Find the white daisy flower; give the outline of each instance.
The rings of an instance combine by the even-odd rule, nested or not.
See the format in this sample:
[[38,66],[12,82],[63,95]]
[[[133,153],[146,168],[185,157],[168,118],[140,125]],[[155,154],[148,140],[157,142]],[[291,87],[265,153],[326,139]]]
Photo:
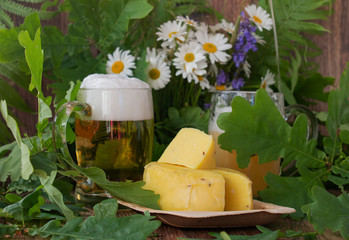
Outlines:
[[108,54],[108,60],[106,64],[106,72],[110,74],[118,74],[126,76],[133,76],[133,73],[131,69],[132,69],[136,68],[135,63],[135,57],[131,55],[129,50],[125,51],[121,50],[119,47],[112,53],[114,54]]
[[263,76],[261,79],[262,80],[261,83],[260,88],[264,88],[267,92],[273,92],[273,90],[269,87],[275,83],[275,78],[274,80],[275,75],[268,70],[270,69],[268,69],[266,74],[264,78]]
[[230,55],[225,52],[223,52],[232,48],[232,45],[228,43],[227,44],[228,40],[223,34],[218,33],[213,35],[206,32],[201,31],[197,31],[196,33],[196,37],[199,42],[202,46],[203,50],[207,53],[212,64],[215,64],[215,62],[225,63],[230,59]]
[[251,34],[255,37],[257,43],[263,45],[267,44],[266,43],[266,42],[263,38],[263,37],[254,33]]
[[165,59],[166,57],[166,53],[164,51],[160,51],[155,48],[150,49],[148,46],[146,49],[146,60],[148,63],[151,59],[162,58],[160,59]]
[[259,31],[263,31],[263,28],[267,30],[269,30],[272,28],[273,22],[269,14],[262,8],[258,6],[258,7],[254,4],[250,5],[245,7],[245,11],[247,12],[250,17],[251,20],[255,23],[259,30]]
[[209,28],[210,32],[215,33],[221,29],[222,29],[221,23],[218,23],[214,25],[210,25]]
[[207,72],[206,69],[207,65],[206,60],[202,60],[197,63],[197,68],[193,69],[194,70],[190,72],[186,71],[185,65],[183,64],[177,66],[175,67],[179,70],[176,72],[176,76],[181,75],[182,75],[182,77],[187,79],[189,83],[194,80],[195,83],[199,83],[200,81],[200,76],[204,76]]
[[199,23],[197,27],[197,31],[199,31],[208,32],[209,28],[209,26],[204,22],[199,22]]
[[208,68],[208,75],[211,76],[215,77],[217,76],[219,71],[217,65],[213,64],[210,64]]
[[176,20],[182,23],[186,23],[185,24],[195,28],[198,26],[197,22],[189,18],[189,16],[177,16]]
[[233,34],[235,30],[235,27],[233,23],[231,22],[229,22],[224,19],[222,19],[221,22],[221,27],[222,29],[230,34]]
[[164,41],[161,45],[162,47],[166,47],[173,48],[176,46],[176,41],[179,42],[184,42],[186,33],[186,29],[185,25],[182,25],[182,23],[177,21],[170,21],[163,23],[159,28],[158,27],[159,31],[155,33],[158,35],[157,41],[161,40]]
[[189,30],[187,36],[186,42],[196,41],[195,32],[193,30]]
[[148,63],[148,65],[146,69],[146,81],[153,89],[157,90],[163,88],[170,82],[171,74],[170,67],[169,67],[161,56],[154,57],[156,58],[151,57]]
[[251,66],[248,61],[245,61],[242,66],[244,72],[247,78],[251,77],[250,76],[251,70]]
[[198,43],[194,42],[190,42],[189,44],[181,45],[183,46],[179,47],[177,52],[175,52],[174,64],[175,66],[184,64],[184,67],[187,72],[192,72],[193,70],[194,69],[198,67],[197,63],[205,59],[204,53],[201,48],[201,47]]
[[202,90],[206,89],[210,89],[210,85],[208,79],[206,77],[202,76],[198,76],[200,86],[202,89]]

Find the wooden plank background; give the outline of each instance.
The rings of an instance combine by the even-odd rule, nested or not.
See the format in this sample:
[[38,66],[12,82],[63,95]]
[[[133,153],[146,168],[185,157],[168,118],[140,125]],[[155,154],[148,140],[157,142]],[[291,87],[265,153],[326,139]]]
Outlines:
[[[321,35],[312,36],[312,40],[322,49],[323,53],[316,60],[320,67],[319,72],[325,76],[331,76],[337,79],[337,84],[340,76],[349,60],[349,0],[336,0],[333,6],[333,12],[328,21],[318,21],[331,32]],[[233,21],[239,12],[242,4],[244,0],[210,0],[210,2],[214,8],[221,12],[228,19]],[[23,124],[20,128],[22,133],[26,133],[30,136],[35,135],[35,125],[37,121],[37,116],[34,114],[28,114],[15,110],[14,112]],[[66,32],[68,23],[66,15],[60,15],[54,19],[42,24],[55,24],[64,32]],[[27,103],[34,109],[36,109],[36,99],[19,89]],[[313,107],[313,110],[326,110],[326,104],[321,103]],[[256,0],[251,0],[247,3],[256,2]],[[44,82],[43,86],[47,86],[48,82]]]

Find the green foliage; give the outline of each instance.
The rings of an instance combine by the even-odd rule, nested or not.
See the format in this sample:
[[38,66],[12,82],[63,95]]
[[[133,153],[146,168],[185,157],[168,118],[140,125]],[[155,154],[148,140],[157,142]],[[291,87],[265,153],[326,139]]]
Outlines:
[[237,97],[231,102],[232,112],[221,114],[218,119],[218,125],[225,131],[219,138],[219,143],[223,149],[230,150],[235,149],[238,155],[237,160],[240,167],[247,166],[252,155],[257,154],[261,163],[282,157],[284,161],[283,167],[295,160],[297,175],[291,177],[268,174],[265,179],[269,187],[259,193],[261,198],[266,201],[287,206],[293,207],[298,211],[292,216],[298,218],[303,217],[302,208],[316,228],[321,232],[326,227],[334,231],[340,231],[344,238],[348,240],[348,232],[346,227],[349,223],[347,212],[348,195],[344,192],[337,198],[323,190],[328,181],[336,185],[342,190],[349,182],[349,155],[346,149],[347,145],[340,140],[347,137],[346,125],[349,121],[348,115],[349,107],[348,103],[349,95],[349,64],[341,76],[338,89],[331,90],[328,100],[328,112],[326,123],[329,136],[323,139],[324,149],[318,150],[316,140],[307,141],[306,137],[307,131],[307,122],[305,116],[301,115],[297,118],[293,126],[288,126],[267,94],[264,90],[258,90],[255,103],[252,107],[246,100]]
[[[15,1],[3,0],[0,9],[0,72],[1,98],[7,100],[1,102],[1,112],[11,132],[0,124],[0,143],[10,141],[12,132],[16,141],[0,147],[0,181],[4,182],[10,177],[12,182],[8,191],[27,194],[22,199],[9,192],[4,193],[0,203],[3,210],[0,215],[12,217],[14,221],[22,221],[21,225],[0,225],[0,235],[13,234],[18,227],[23,229],[25,221],[33,219],[60,219],[67,222],[52,220],[43,227],[29,229],[31,234],[54,239],[96,239],[133,234],[129,239],[140,239],[148,237],[160,224],[147,214],[116,219],[117,204],[113,199],[94,206],[95,215],[85,220],[75,216],[77,206],[66,205],[71,188],[61,186],[56,178],[64,176],[81,176],[88,177],[116,197],[156,209],[158,197],[154,193],[142,189],[144,182],[128,183],[108,182],[103,171],[97,168],[84,169],[69,161],[61,161],[53,150],[50,119],[52,115],[50,107],[52,99],[44,96],[42,89],[42,75],[53,81],[51,87],[55,95],[54,103],[56,107],[75,98],[81,79],[92,73],[104,73],[107,55],[119,47],[135,50],[136,56],[143,59],[137,67],[136,76],[144,80],[145,50],[146,46],[156,46],[156,32],[159,25],[179,15],[189,15],[193,12],[215,14],[218,20],[223,17],[210,8],[207,0],[120,0],[114,1],[80,0],[55,1],[33,0],[22,0],[26,6]],[[285,165],[295,160],[298,171],[298,177],[280,177],[273,175],[266,176],[270,187],[260,194],[263,198],[279,204],[294,207],[298,210],[294,217],[302,217],[300,210],[303,205],[314,202],[303,209],[319,231],[327,227],[346,236],[347,232],[341,227],[347,225],[347,217],[340,218],[334,226],[322,221],[318,206],[323,204],[319,197],[325,196],[328,201],[340,205],[348,198],[345,194],[335,200],[319,190],[327,180],[342,187],[349,182],[349,160],[341,144],[349,142],[348,83],[348,73],[342,75],[340,90],[333,91],[329,96],[329,109],[327,125],[331,136],[324,139],[324,151],[316,149],[316,141],[306,141],[306,120],[302,115],[292,127],[288,126],[263,91],[259,91],[255,106],[249,106],[237,97],[232,106],[235,110],[231,115],[222,116],[221,124],[233,141],[229,142],[223,135],[220,141],[225,148],[237,147],[240,165],[247,165],[250,154],[258,154],[263,162],[283,156]],[[328,18],[328,11],[322,9],[333,0],[313,0],[309,1],[293,0],[274,1],[280,52],[282,88],[288,103],[308,103],[305,96],[325,101],[328,96],[321,91],[325,86],[333,83],[333,79],[324,77],[316,72],[316,67],[310,59],[320,54],[319,50],[305,35],[326,32],[320,25],[308,21]],[[188,107],[199,102],[197,95],[186,99],[160,92],[153,98],[174,97],[175,104],[156,110],[156,140],[154,157],[159,156],[178,130],[183,127],[194,127],[207,132],[208,112],[204,112],[198,107]],[[14,84],[38,97],[38,136],[22,139],[17,124],[7,106],[33,112],[12,88]],[[54,26],[41,26],[40,19],[55,14],[46,10],[56,5],[62,14],[69,14],[70,25],[66,34]],[[276,71],[274,46],[260,50],[252,59],[263,59],[265,64],[257,70],[263,72],[268,67]],[[283,233],[259,227],[262,233],[254,239],[272,239],[295,236],[313,237],[299,233]],[[12,13],[26,17],[20,26],[15,27],[7,13]],[[266,33],[264,37],[267,42],[273,43],[273,36]],[[32,3],[43,5],[39,11],[30,7]],[[247,239],[237,236],[227,236],[233,239]],[[43,205],[43,198],[52,204]],[[245,144],[252,139],[257,144]],[[267,6],[267,0],[262,0],[261,4]],[[237,125],[230,125],[233,118]],[[340,128],[340,135],[335,134]]]
[[[18,125],[14,118],[8,115],[6,100],[5,102],[2,99],[0,108],[3,117],[7,125],[10,129],[13,135],[16,140],[17,144],[16,146],[11,145],[7,146],[9,147],[3,146],[2,152],[8,150],[13,146],[14,148],[9,156],[4,158],[2,165],[7,166],[1,168],[2,173],[1,176],[1,180],[5,181],[8,176],[11,176],[11,180],[17,180],[21,177],[27,180],[33,172],[34,170],[29,158],[30,158],[30,151],[28,147],[22,140],[18,126]],[[15,171],[12,169],[17,169]]]
[[85,220],[81,217],[77,217],[69,220],[62,228],[59,221],[55,220],[49,222],[41,228],[35,229],[30,229],[29,234],[33,236],[38,235],[45,237],[51,236],[51,240],[58,239],[127,239],[132,240],[147,239],[160,225],[160,221],[156,220],[148,214],[142,215],[135,215],[124,217],[116,217],[118,206],[116,199],[110,199],[101,202],[101,203],[94,206],[94,210],[95,216],[90,216]]
[[[21,98],[11,87],[5,88],[10,85],[7,80],[28,91],[29,91],[28,87],[30,82],[30,79],[28,74],[30,71],[25,58],[25,51],[18,40],[18,36],[26,31],[29,36],[34,38],[37,31],[40,27],[40,21],[37,14],[33,14],[25,18],[23,25],[22,23],[19,27],[14,27],[10,29],[0,29],[0,44],[4,46],[0,52],[0,71],[1,69],[0,79],[3,84],[1,89],[6,89],[7,93],[1,95],[1,99],[8,101],[9,106],[15,107],[23,111],[32,112],[28,105]],[[0,126],[7,138],[0,142],[5,143],[13,139],[8,134],[8,132],[3,127],[3,122]],[[28,37],[27,37],[22,44],[26,44]],[[35,76],[36,80],[39,76]],[[12,92],[10,96],[7,95]]]
[[[155,140],[154,153],[153,159],[157,161],[166,147],[172,140],[180,129],[186,127],[196,128],[207,133],[208,131],[208,126],[209,112],[203,112],[200,107],[196,106],[197,107],[184,107],[179,110],[171,106],[168,110],[168,117],[161,122],[156,123],[155,128]],[[155,157],[158,156],[158,158]]]
[[315,201],[307,205],[303,206],[302,210],[307,213],[309,221],[313,224],[315,229],[321,233],[323,233],[327,228],[335,232],[339,231],[344,239],[349,239],[349,231],[348,227],[349,217],[349,209],[348,205],[349,199],[349,193],[344,193],[338,197],[331,194],[324,189],[319,187],[314,187],[312,190],[312,194]]
[[[238,156],[237,161],[240,167],[244,168],[248,166],[250,156],[254,154],[258,154],[260,163],[263,163],[277,159],[281,156],[288,163],[295,159],[299,159],[296,166],[309,167],[323,167],[325,164],[323,160],[325,154],[321,151],[316,149],[316,144],[315,140],[307,142],[307,120],[304,115],[300,116],[295,122],[293,127],[289,126],[268,95],[263,89],[262,89],[257,91],[255,104],[253,106],[241,97],[235,97],[231,104],[233,111],[230,113],[224,113],[219,116],[217,123],[219,127],[226,132],[218,137],[218,141],[222,144],[220,148],[231,151],[235,147]],[[235,136],[243,136],[246,141],[241,141],[240,137]],[[253,142],[254,144],[246,144],[246,142]]]
[[[24,17],[31,15],[33,13],[38,12],[41,19],[47,19],[53,17],[56,13],[53,11],[47,11],[46,7],[51,6],[57,5],[57,1],[52,2],[47,0],[18,0],[17,2],[13,0],[3,0],[0,6],[0,29],[5,27],[10,28],[15,27],[14,23],[11,18],[10,19],[9,13],[19,16]],[[42,7],[40,11],[33,6],[26,4],[25,3],[36,4],[41,3]],[[20,2],[24,2],[24,3],[20,3]]]
[[[43,46],[45,53],[47,48],[47,55],[45,55],[44,70],[52,72],[48,77],[55,81],[52,85],[53,90],[56,95],[56,102],[61,101],[69,87],[69,82],[75,82],[82,79],[92,73],[105,73],[105,65],[108,53],[113,52],[117,46],[122,45],[129,28],[131,21],[138,19],[142,19],[147,16],[152,9],[152,7],[147,0],[139,0],[101,1],[69,0],[60,6],[61,11],[69,12],[69,20],[73,23],[69,25],[68,34],[64,35],[58,28],[50,26],[44,28],[43,33]],[[92,54],[91,49],[94,49]]]
[[[309,104],[308,96],[321,101],[327,101],[328,93],[323,93],[323,89],[326,85],[334,83],[334,78],[322,77],[318,72],[318,65],[312,60],[321,54],[321,49],[312,42],[309,37],[315,34],[322,34],[329,31],[314,21],[319,20],[327,20],[332,11],[332,4],[335,0],[311,0],[307,1],[299,0],[283,0],[281,1],[273,1],[273,8],[275,16],[275,21],[280,59],[280,77],[283,83],[281,83],[281,90],[285,95],[286,101],[290,104],[300,103],[305,104]],[[270,68],[274,72],[278,72],[275,54],[275,43],[273,33],[264,31],[262,35],[264,39],[268,44],[259,48],[257,52],[253,55],[248,60],[254,63],[255,61],[260,62],[260,58],[263,61],[255,71],[265,72],[265,68]],[[260,0],[259,5],[266,9],[270,9],[269,1],[265,0]],[[313,83],[316,78],[316,84]],[[252,79],[254,73],[252,72]]]
[[41,191],[39,190],[43,187],[39,187],[34,191],[32,192],[22,199],[10,205],[9,205],[2,210],[3,212],[8,214],[16,220],[21,221],[24,226],[24,221],[28,221],[33,219],[40,211],[40,206],[44,204],[44,199],[41,195]]
[[12,225],[0,224],[0,236],[9,235],[11,235],[15,233],[17,229],[17,225]]
[[[159,208],[157,203],[158,197],[152,192],[141,188],[144,184],[143,182],[129,183],[131,182],[117,183],[109,182],[103,170],[96,168],[84,169],[71,162],[61,162],[57,163],[58,155],[54,151],[52,144],[51,126],[48,120],[53,115],[49,107],[51,101],[51,97],[45,97],[41,89],[44,58],[41,43],[41,34],[40,22],[37,15],[35,14],[26,18],[25,25],[26,23],[27,29],[22,31],[18,28],[16,33],[18,40],[17,44],[25,49],[23,51],[28,67],[27,71],[31,76],[31,81],[29,85],[30,90],[35,91],[38,101],[39,111],[38,115],[37,136],[22,139],[18,127],[17,122],[8,114],[6,101],[1,101],[1,110],[3,117],[15,138],[16,142],[1,147],[0,151],[3,157],[0,162],[1,181],[5,182],[9,176],[13,182],[31,179],[39,179],[40,183],[34,181],[34,185],[39,184],[38,188],[30,193],[23,199],[15,199],[12,194],[7,194],[7,203],[11,203],[3,208],[2,215],[7,213],[6,217],[13,217],[15,221],[22,221],[22,227],[26,222],[36,218],[52,219],[51,218],[75,221],[74,212],[66,205],[65,198],[62,193],[64,189],[56,187],[57,174],[57,170],[70,170],[66,168],[69,166],[85,177],[89,177],[99,185],[107,190],[112,195],[133,202],[153,208]],[[75,98],[81,82],[77,82],[77,84],[71,83],[69,88],[60,104]],[[63,216],[52,213],[46,211],[42,211],[41,207],[45,201],[50,201]],[[30,190],[27,185],[18,183],[12,185],[12,190],[25,191]],[[4,233],[10,232],[14,229],[1,226]],[[67,171],[66,175],[70,175],[74,171]],[[127,230],[127,227],[122,226],[121,231]],[[159,226],[154,222],[152,226]],[[45,194],[41,196],[42,190]],[[68,195],[72,194],[69,190]],[[150,231],[145,229],[144,232]]]

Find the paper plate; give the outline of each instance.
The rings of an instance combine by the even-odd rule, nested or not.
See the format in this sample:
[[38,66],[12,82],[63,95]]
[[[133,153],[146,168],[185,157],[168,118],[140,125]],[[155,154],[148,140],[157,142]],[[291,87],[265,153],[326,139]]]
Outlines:
[[120,204],[130,208],[138,212],[143,212],[147,211],[158,219],[164,223],[175,227],[188,228],[222,228],[241,227],[245,227],[268,224],[280,218],[284,214],[288,214],[296,212],[296,210],[292,208],[280,206],[255,200],[253,202],[254,206],[254,210],[236,211],[166,211],[150,209],[136,204],[118,200]]

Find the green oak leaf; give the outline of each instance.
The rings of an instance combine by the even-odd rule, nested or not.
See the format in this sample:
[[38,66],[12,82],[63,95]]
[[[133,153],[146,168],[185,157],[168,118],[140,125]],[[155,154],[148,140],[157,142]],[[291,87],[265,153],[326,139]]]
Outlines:
[[314,202],[311,203],[302,207],[302,209],[308,216],[309,220],[313,225],[315,229],[321,233],[327,228],[335,232],[339,231],[344,239],[349,239],[349,204],[348,206],[349,198],[349,193],[343,193],[337,197],[332,194],[328,192],[324,189],[319,187],[313,187],[312,192]]
[[94,206],[94,211],[95,215],[89,217],[85,220],[81,217],[77,217],[70,220],[62,227],[60,226],[60,222],[56,220],[51,221],[39,229],[30,229],[29,234],[33,236],[39,234],[43,237],[52,236],[51,240],[68,239],[121,239],[135,240],[146,239],[160,226],[160,221],[156,220],[148,214],[142,215],[134,215],[123,217],[116,217],[118,206],[116,199],[108,199]]
[[47,194],[51,202],[57,205],[62,211],[64,215],[68,220],[74,217],[74,215],[73,211],[66,206],[63,200],[63,196],[61,192],[55,187],[54,188],[53,183],[56,177],[57,172],[56,171],[52,171],[50,176],[40,176],[40,180],[42,185],[43,185],[43,189]]
[[[0,172],[5,174],[0,176],[0,181],[5,181],[8,176],[10,176],[12,180],[17,180],[21,177],[26,180],[29,179],[30,175],[33,173],[34,169],[30,161],[30,152],[29,148],[22,140],[18,125],[14,118],[9,115],[8,114],[7,104],[5,100],[1,100],[0,105],[0,109],[3,117],[7,125],[10,129],[18,145],[18,148],[14,147],[11,152],[9,156],[5,157],[0,160],[0,164],[1,168]],[[5,146],[5,150],[8,150]],[[15,153],[14,150],[18,150]],[[16,166],[11,169],[12,166]]]
[[13,141],[13,143],[5,145],[0,147],[0,153],[6,153],[7,151],[11,151],[9,154],[4,157],[0,158],[0,180],[1,182],[5,182],[9,176],[12,181],[16,181],[20,179],[21,177],[21,173],[22,167],[17,167],[22,164],[21,163],[21,151],[17,143]]
[[346,144],[349,144],[349,132],[348,130],[344,130],[340,132],[339,137],[342,142]]
[[259,89],[256,94],[255,104],[253,106],[247,101],[241,97],[235,97],[231,104],[232,111],[220,114],[217,121],[218,126],[225,131],[218,137],[218,141],[222,149],[230,151],[235,149],[237,153],[237,161],[240,168],[244,168],[248,166],[250,157],[255,154],[258,155],[260,163],[268,162],[283,157],[287,163],[297,159],[297,166],[317,167],[321,167],[325,164],[323,160],[325,153],[316,148],[316,140],[307,141],[307,117],[303,114],[299,115],[292,127],[287,123],[267,93],[264,89]]
[[1,224],[0,222],[0,236],[9,235],[11,235],[15,233],[17,229],[17,225],[11,225]]
[[40,206],[42,206],[45,202],[44,198],[41,195],[42,191],[41,193],[42,186],[39,186],[38,188],[31,193],[26,196],[22,199],[15,203],[7,206],[3,209],[3,212],[5,212],[9,214],[18,221],[22,221],[22,222],[31,220],[36,215],[40,213]]
[[15,203],[21,200],[22,198],[16,194],[12,193],[9,193],[5,195],[6,200],[8,200],[11,204],[14,203]]
[[155,195],[153,191],[142,189],[142,186],[146,183],[142,181],[134,182],[113,182],[108,180],[105,173],[102,169],[95,167],[83,168],[70,161],[66,161],[68,164],[81,174],[91,179],[95,183],[99,186],[106,190],[110,194],[113,196],[129,202],[131,202],[147,207],[154,209],[160,209],[158,203],[159,195]]
[[31,91],[35,88],[37,89],[38,93],[38,95],[42,94],[41,90],[41,86],[43,66],[43,53],[41,49],[41,41],[40,34],[41,32],[39,28],[36,32],[34,40],[31,39],[28,31],[21,31],[18,35],[18,39],[21,45],[25,48],[25,52],[26,60],[31,71],[31,82],[29,88],[30,92]]
[[336,162],[334,166],[333,164],[331,168],[333,172],[333,173],[337,174],[349,179],[349,159],[347,159],[340,162]]
[[295,208],[296,212],[290,216],[297,219],[305,217],[301,209],[302,206],[311,202],[312,200],[310,189],[312,187],[307,185],[303,180],[302,177],[282,177],[269,173],[265,177],[266,182],[270,187],[264,190],[259,192],[259,196],[264,200],[262,201],[271,202],[283,206]]

